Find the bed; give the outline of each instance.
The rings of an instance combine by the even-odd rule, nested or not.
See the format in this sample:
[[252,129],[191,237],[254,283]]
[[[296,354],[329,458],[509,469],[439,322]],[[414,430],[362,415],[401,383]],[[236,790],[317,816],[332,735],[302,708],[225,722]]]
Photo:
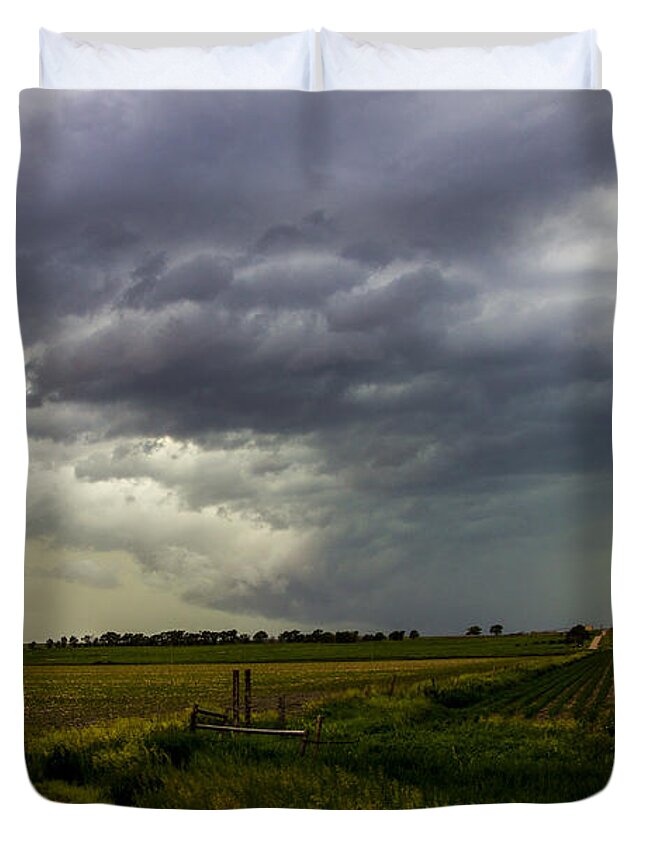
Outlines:
[[[33,664],[131,662],[136,655],[179,654],[191,666],[204,649],[229,664],[266,662],[267,649],[292,665],[296,647],[322,663],[337,659],[393,660],[442,658],[426,638],[461,638],[445,659],[519,657],[511,674],[454,671],[445,683],[429,670],[409,681],[438,716],[471,714],[522,716],[515,701],[533,677],[520,657],[543,658],[541,690],[523,705],[567,730],[578,719],[580,760],[601,768],[579,787],[552,787],[548,770],[529,788],[504,787],[498,800],[565,801],[599,791],[610,773],[613,732],[610,637],[612,331],[616,272],[616,183],[610,94],[598,89],[594,55],[567,41],[566,67],[588,85],[553,87],[548,76],[510,87],[430,88],[380,82],[375,64],[385,58],[323,33],[324,91],[312,91],[311,33],[289,41],[291,76],[262,56],[263,92],[244,81],[193,88],[194,73],[179,56],[183,85],[133,89],[108,84],[67,89],[48,75],[45,88],[22,92],[17,245],[18,294],[25,359],[30,457],[26,558],[27,697],[37,696]],[[43,747],[38,721],[28,753],[31,777],[52,800],[88,782],[60,758],[63,745]],[[364,790],[372,808],[417,807],[463,801],[443,799],[411,765],[392,781],[385,764],[383,788]],[[161,807],[143,773],[141,788],[109,788],[117,803]],[[60,709],[59,732],[90,721],[76,716],[86,684],[79,682]],[[514,55],[485,52],[490,72],[507,79]],[[327,804],[319,791],[308,795],[307,807],[364,808],[361,798]],[[176,770],[182,767],[181,749],[146,733]],[[396,681],[374,679],[393,702]],[[531,65],[549,75],[548,51]],[[178,699],[180,709],[198,699],[187,692]],[[208,808],[231,807],[215,797]]]

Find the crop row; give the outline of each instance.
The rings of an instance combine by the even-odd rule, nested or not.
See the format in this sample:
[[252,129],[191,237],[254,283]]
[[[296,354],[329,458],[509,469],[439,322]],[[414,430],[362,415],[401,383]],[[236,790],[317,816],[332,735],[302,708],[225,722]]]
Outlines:
[[519,714],[528,719],[542,714],[552,718],[564,713],[579,719],[596,720],[602,708],[607,703],[613,679],[611,653],[598,652],[566,664],[548,668],[537,673],[530,674],[524,679],[506,689],[502,689],[477,706],[478,713]]
[[587,722],[594,723],[598,721],[607,722],[613,717],[613,696],[611,695],[613,691],[613,664],[611,654],[608,654],[605,668],[597,685],[597,689],[589,698],[590,700],[580,710],[580,714]]
[[563,684],[559,694],[547,705],[543,705],[541,709],[545,710],[549,717],[556,717],[566,710],[573,703],[573,707],[578,707],[578,702],[580,697],[590,695],[597,683],[596,672],[597,670],[596,659],[592,658],[590,666],[584,667],[580,667],[578,673],[566,683]]
[[595,659],[591,657],[569,667],[562,667],[563,671],[559,673],[559,677],[549,689],[537,695],[533,695],[532,699],[524,709],[525,717],[530,718],[542,713],[548,716],[556,716],[564,710],[575,695],[588,683],[595,683],[597,672],[597,664]]

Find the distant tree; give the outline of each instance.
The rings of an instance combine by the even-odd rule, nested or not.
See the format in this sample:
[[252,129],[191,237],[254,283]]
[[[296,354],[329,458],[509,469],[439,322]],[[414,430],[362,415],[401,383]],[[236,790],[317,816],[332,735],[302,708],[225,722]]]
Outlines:
[[280,642],[304,642],[304,636],[300,630],[296,629],[292,629],[290,630],[286,630],[281,633],[278,638]]
[[61,648],[66,648],[68,643],[68,638],[64,635],[63,635],[60,640],[60,644]]
[[268,639],[268,633],[263,630],[259,630],[254,634],[252,638],[253,642],[258,643],[265,643]]
[[492,635],[497,636],[501,635],[503,631],[503,626],[500,624],[495,624],[490,627],[489,631]]
[[478,625],[471,625],[466,631],[466,636],[479,636],[482,632],[482,628]]
[[379,631],[375,633],[374,638],[375,641],[384,641],[386,638],[385,634],[381,631]]
[[201,632],[201,641],[203,645],[216,645],[218,641],[219,637],[219,633],[215,631],[205,630]]
[[399,641],[403,640],[405,635],[405,631],[401,630],[396,630],[389,633],[388,639],[395,641]]
[[418,630],[414,629],[409,632],[409,638],[412,639],[418,639],[420,635]]
[[226,644],[233,644],[237,643],[239,638],[237,629],[229,629],[224,631],[220,632],[219,637],[219,642]]
[[77,647],[79,642],[78,638],[74,635],[71,635],[68,642],[71,647],[75,648]]
[[358,631],[346,630],[342,630],[335,633],[335,641],[338,643],[349,643],[356,642],[359,637]]
[[32,651],[36,649],[37,645],[36,641],[34,641],[32,640],[29,644],[29,649],[32,650]]
[[580,646],[591,636],[583,624],[576,624],[566,633],[565,640],[568,644],[572,644]]
[[[168,643],[172,646],[177,646],[184,645],[184,636],[185,632],[182,630],[172,630],[167,632],[167,637]],[[234,634],[237,635],[237,631],[234,631]],[[236,641],[233,638],[232,642]]]
[[47,649],[51,649],[53,648],[55,644],[53,639],[52,638],[48,638],[46,642],[46,645]]

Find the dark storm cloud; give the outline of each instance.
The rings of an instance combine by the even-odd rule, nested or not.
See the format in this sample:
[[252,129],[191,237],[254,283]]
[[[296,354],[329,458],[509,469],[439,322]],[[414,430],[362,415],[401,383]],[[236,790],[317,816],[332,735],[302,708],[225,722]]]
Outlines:
[[[313,105],[303,102],[287,116],[264,99],[237,93],[224,93],[217,106],[192,92],[186,98],[171,94],[134,103],[125,93],[111,93],[93,102],[81,93],[71,94],[57,107],[34,91],[22,101],[23,151],[20,200],[18,209],[19,227],[24,213],[29,222],[29,240],[48,246],[71,242],[90,225],[115,219],[136,233],[142,232],[148,240],[186,247],[190,239],[219,238],[237,234],[241,222],[252,220],[265,232],[267,206],[277,209],[266,193],[279,197],[306,184],[309,167],[302,140]],[[54,154],[51,139],[61,140]]]
[[235,310],[250,310],[265,307],[275,310],[294,311],[322,306],[337,291],[349,291],[364,279],[364,273],[356,265],[327,252],[297,252],[292,250],[276,258],[260,259],[253,263],[242,266],[237,270],[234,285],[223,298],[222,305]]
[[[384,95],[365,97],[363,109],[356,109],[347,93],[305,100],[285,93],[278,108],[252,93],[224,93],[215,105],[201,94],[152,93],[135,104],[124,94],[109,93],[97,100],[83,93],[70,94],[63,109],[49,109],[37,92],[21,107],[25,136],[19,222],[24,212],[29,221],[29,239],[57,245],[97,222],[119,219],[127,229],[182,245],[194,238],[280,239],[298,228],[302,216],[312,213],[310,199],[314,192],[324,203],[316,209],[319,229],[327,217],[335,218],[337,201],[342,201],[344,238],[370,224],[364,240],[438,241],[467,249],[477,230],[481,241],[504,224],[510,229],[514,215],[551,208],[576,189],[593,182],[613,180],[610,131],[606,123],[607,100],[586,98],[590,93],[508,95],[503,103],[495,96],[409,94],[405,99]],[[57,135],[63,140],[57,157],[52,157],[48,141]],[[428,225],[439,230],[436,236],[426,233]],[[357,192],[376,203],[363,204]],[[415,133],[404,131],[414,123]]]
[[165,253],[157,253],[145,259],[132,273],[133,284],[122,294],[121,304],[126,307],[141,308],[153,308],[180,301],[197,302],[207,302],[214,299],[232,281],[232,268],[227,259],[207,254],[196,255],[188,261],[168,268]]
[[381,328],[398,332],[397,325],[403,324],[408,334],[413,331],[423,337],[426,345],[432,346],[433,338],[440,334],[445,325],[445,313],[452,306],[475,299],[477,294],[473,287],[463,282],[446,283],[440,272],[428,264],[427,268],[401,276],[376,289],[343,294],[331,301],[326,314],[330,331],[349,331],[370,333]]
[[[510,468],[530,452],[532,435],[551,431],[555,452],[561,454],[565,435],[574,435],[577,445],[596,444],[598,428],[604,440],[610,425],[590,419],[584,407],[576,407],[576,382],[609,380],[609,354],[575,343],[576,325],[588,332],[599,322],[588,304],[575,306],[575,324],[569,327],[560,307],[559,325],[552,326],[550,313],[513,342],[502,327],[493,329],[502,338],[496,345],[475,329],[483,308],[472,286],[446,283],[435,269],[406,274],[375,290],[335,294],[341,277],[315,267],[299,288],[301,272],[273,271],[254,292],[245,281],[236,300],[244,306],[237,311],[214,304],[190,305],[188,299],[171,312],[131,312],[49,348],[45,358],[32,364],[33,392],[40,399],[97,404],[126,403],[131,414],[130,431],[206,439],[210,432],[243,428],[265,433],[306,433],[358,424],[368,433],[376,422],[387,440],[396,443],[399,435],[427,430],[450,437],[450,444],[458,443],[465,430],[470,456],[505,446]],[[458,321],[473,321],[466,350],[450,335]],[[324,306],[298,317],[293,306],[321,301],[321,292],[330,294]],[[146,297],[148,306],[166,303],[156,278]],[[538,421],[528,402],[541,393]],[[522,432],[516,453],[507,433]],[[534,444],[541,460],[546,449],[542,439]],[[608,386],[598,406],[607,405]],[[566,422],[559,416],[566,398]]]
[[101,256],[110,257],[113,253],[124,249],[138,242],[138,236],[119,222],[98,220],[87,226],[82,233],[81,245],[85,247],[94,259]]
[[390,246],[369,240],[365,240],[347,245],[341,252],[342,257],[360,262],[372,267],[377,268],[385,266],[396,258],[396,254]]
[[[613,160],[607,98],[593,93],[338,94],[325,96],[173,93],[32,94],[22,103],[23,143],[18,214],[19,297],[29,383],[32,438],[117,444],[113,451],[80,452],[73,470],[77,483],[153,482],[175,494],[193,514],[211,508],[271,529],[315,536],[278,568],[240,584],[223,583],[234,569],[214,568],[211,542],[198,546],[185,539],[130,547],[149,572],[196,573],[181,589],[186,599],[253,612],[324,620],[385,618],[390,605],[417,619],[452,576],[458,586],[475,577],[474,600],[494,573],[543,540],[545,527],[566,535],[555,509],[577,492],[576,476],[601,482],[610,469],[611,341],[614,266]],[[202,462],[183,469],[155,445],[144,454],[141,441],[165,438],[200,448]],[[85,547],[110,540],[107,532],[76,532],[71,521],[64,529]],[[235,461],[228,468],[209,456],[227,443]],[[608,511],[610,490],[599,488],[598,526]],[[522,596],[517,583],[507,576],[509,601]],[[307,465],[293,457],[295,445],[307,447]],[[528,560],[535,572],[551,546]],[[549,501],[549,477],[561,485]],[[109,547],[127,547],[118,536]]]

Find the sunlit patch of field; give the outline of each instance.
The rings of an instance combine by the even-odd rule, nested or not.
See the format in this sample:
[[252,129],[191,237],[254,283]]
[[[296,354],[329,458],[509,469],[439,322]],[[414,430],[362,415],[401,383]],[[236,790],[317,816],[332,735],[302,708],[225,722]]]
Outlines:
[[[151,664],[145,665],[85,666],[29,666],[24,669],[25,733],[27,739],[53,728],[78,728],[91,724],[132,717],[157,720],[190,708],[195,701],[206,708],[223,709],[230,703],[232,666],[228,664]],[[461,658],[452,660],[356,661],[264,663],[251,665],[253,684],[253,706],[259,709],[275,708],[279,696],[286,696],[288,708],[297,709],[304,699],[353,688],[386,690],[395,676],[397,685],[423,679],[444,679],[467,673],[499,671],[519,663],[516,658]],[[550,659],[541,657],[534,660],[521,659],[522,667],[542,667]]]

